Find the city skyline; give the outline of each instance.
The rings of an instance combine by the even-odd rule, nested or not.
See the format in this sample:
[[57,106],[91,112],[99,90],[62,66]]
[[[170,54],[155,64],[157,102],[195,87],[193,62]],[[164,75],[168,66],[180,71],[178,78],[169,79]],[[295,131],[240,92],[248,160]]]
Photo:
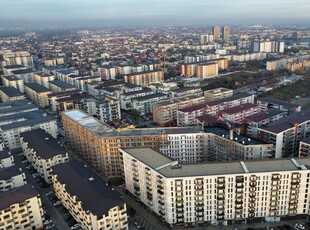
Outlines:
[[216,1],[206,1],[198,0],[194,3],[182,0],[180,1],[172,0],[168,1],[160,0],[156,1],[126,0],[118,0],[117,2],[93,0],[89,1],[81,0],[76,1],[68,0],[57,2],[49,0],[40,1],[36,0],[3,0],[0,12],[0,19],[3,27],[18,26],[36,26],[79,25],[83,26],[88,25],[175,25],[228,24],[247,24],[251,23],[255,24],[305,24],[310,18],[308,11],[310,8],[310,2],[303,0],[298,0],[293,3],[287,0],[283,1],[278,0],[270,2],[266,0],[260,1],[247,1],[243,0],[231,1],[225,0],[220,2]]

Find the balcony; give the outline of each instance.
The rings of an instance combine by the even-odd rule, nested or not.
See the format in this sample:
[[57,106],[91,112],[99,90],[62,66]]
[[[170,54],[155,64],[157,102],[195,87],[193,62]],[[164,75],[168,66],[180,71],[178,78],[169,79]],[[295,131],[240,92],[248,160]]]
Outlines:
[[198,191],[203,191],[204,189],[202,185],[198,186],[195,186],[195,190]]
[[196,212],[204,212],[204,208],[202,207],[196,207]]
[[198,218],[200,218],[204,217],[204,214],[203,213],[200,213],[196,214],[197,219]]
[[251,180],[250,185],[250,187],[255,187],[257,184],[257,182],[252,182]]
[[218,185],[217,188],[218,189],[220,190],[221,188],[221,190],[224,189],[225,189],[225,184],[220,184],[222,185]]
[[134,190],[139,191],[140,191],[140,187],[138,185],[134,185]]
[[244,184],[238,183],[237,182],[236,188],[244,188]]
[[244,177],[236,177],[236,182],[239,183],[244,183]]
[[218,195],[217,198],[217,200],[225,200],[225,196],[223,195]]
[[139,191],[135,191],[134,193],[136,196],[140,196],[140,192]]
[[163,206],[164,206],[165,203],[163,201],[159,200],[158,199],[158,203]]
[[165,188],[161,185],[159,184],[158,183],[157,188],[161,190]]
[[165,215],[165,212],[160,210],[159,210],[159,214],[163,216]]
[[236,199],[235,204],[243,204],[243,200],[237,200]]
[[139,178],[137,177],[133,177],[133,179],[135,182],[139,182]]

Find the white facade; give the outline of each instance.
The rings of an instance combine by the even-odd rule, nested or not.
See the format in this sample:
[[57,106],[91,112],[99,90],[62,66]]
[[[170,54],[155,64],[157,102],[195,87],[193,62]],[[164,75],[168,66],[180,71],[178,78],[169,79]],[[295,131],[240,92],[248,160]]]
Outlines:
[[310,171],[305,165],[309,163],[309,159],[295,159],[237,162],[217,164],[213,163],[180,165],[177,161],[172,160],[151,149],[121,149],[126,185],[127,190],[134,195],[165,221],[170,224],[184,224],[185,226],[198,223],[223,225],[246,222],[256,219],[261,220],[269,220],[284,219],[289,216],[304,215],[309,215],[309,198],[308,194]]
[[10,152],[5,150],[1,150],[1,146],[0,148],[0,169],[7,168],[15,165],[14,157],[12,156]]

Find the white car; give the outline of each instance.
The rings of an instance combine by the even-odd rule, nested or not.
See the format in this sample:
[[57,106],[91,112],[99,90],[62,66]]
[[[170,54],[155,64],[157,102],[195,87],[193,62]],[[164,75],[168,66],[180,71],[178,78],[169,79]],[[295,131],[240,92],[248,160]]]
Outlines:
[[53,224],[54,223],[50,224],[46,226],[45,225],[45,229],[46,229],[49,230],[47,229],[52,229],[56,226]]
[[52,205],[57,206],[61,204],[61,201],[59,200],[57,201]]
[[72,227],[71,225],[71,229],[77,229],[81,227],[81,224],[77,223],[78,224],[74,224]]
[[52,223],[52,220],[45,220],[43,223],[44,227],[46,225],[48,225]]
[[54,194],[54,191],[50,191],[46,193],[46,196],[49,196]]

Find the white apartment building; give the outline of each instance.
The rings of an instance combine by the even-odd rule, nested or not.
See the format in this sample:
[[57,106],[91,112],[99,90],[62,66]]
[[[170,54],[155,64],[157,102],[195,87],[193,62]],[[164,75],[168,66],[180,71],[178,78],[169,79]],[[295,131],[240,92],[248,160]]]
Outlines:
[[233,96],[233,90],[221,87],[219,88],[213,89],[204,91],[204,93],[205,101],[207,102],[221,99]]
[[41,71],[42,72],[37,72],[33,73],[33,78],[34,82],[45,87],[45,88],[49,88],[49,81],[51,81],[55,80],[55,76]]
[[25,91],[26,97],[32,101],[39,106],[39,107],[44,108],[49,106],[48,95],[52,93],[52,91],[44,86],[37,83],[29,83],[25,84]]
[[163,93],[156,93],[154,94],[153,94],[141,97],[134,98],[132,101],[132,107],[138,111],[141,115],[148,114],[153,112],[153,106],[154,104],[168,99],[168,95]]
[[142,97],[156,93],[154,92],[150,89],[146,88],[147,89],[143,89],[136,91],[132,91],[120,94],[120,101],[121,109],[128,110],[132,109],[132,100],[135,98]]
[[27,184],[26,177],[25,173],[24,173],[16,166],[11,166],[11,167],[0,169],[0,191],[2,192],[7,191],[14,188],[20,187],[26,184]]
[[20,138],[19,134],[23,132],[40,128],[51,134],[55,138],[57,137],[58,131],[55,118],[51,116],[47,115],[45,111],[41,110],[36,111],[24,112],[16,114],[0,117],[0,138],[4,144],[6,148],[12,149],[20,147]]
[[0,150],[0,169],[7,168],[15,165],[14,157],[12,156],[10,151],[4,150]]
[[3,66],[14,65],[21,65],[25,66],[29,68],[34,67],[33,60],[31,54],[27,51],[22,51],[12,52],[8,51],[1,55],[3,59]]
[[299,157],[309,157],[310,155],[310,137],[306,138],[300,141],[299,152]]
[[310,171],[307,166],[310,162],[309,158],[254,161],[240,161],[221,163],[181,164],[150,148],[133,148],[131,149],[120,149],[121,158],[123,162],[126,189],[153,211],[163,220],[171,225],[178,224],[185,226],[193,226],[197,224],[210,225],[225,225],[241,223],[250,223],[254,220],[275,221],[285,220],[287,217],[309,215],[310,208],[308,195],[309,191]]
[[41,200],[37,192],[28,185],[24,185],[24,186],[7,191],[0,194],[0,229],[12,230],[19,229],[31,230],[32,229],[39,229],[43,228],[43,212]]
[[72,160],[68,163],[59,165],[53,167],[53,185],[56,195],[62,203],[69,211],[76,221],[80,223],[83,229],[88,229],[99,230],[103,229],[108,230],[128,230],[128,225],[126,205],[119,194],[110,187],[96,174],[87,166],[77,160]]
[[51,167],[55,165],[64,163],[68,161],[69,159],[66,149],[57,142],[57,139],[55,139],[49,134],[45,130],[39,129],[26,132],[20,134],[21,147],[27,159],[47,183],[52,183],[52,178]]

